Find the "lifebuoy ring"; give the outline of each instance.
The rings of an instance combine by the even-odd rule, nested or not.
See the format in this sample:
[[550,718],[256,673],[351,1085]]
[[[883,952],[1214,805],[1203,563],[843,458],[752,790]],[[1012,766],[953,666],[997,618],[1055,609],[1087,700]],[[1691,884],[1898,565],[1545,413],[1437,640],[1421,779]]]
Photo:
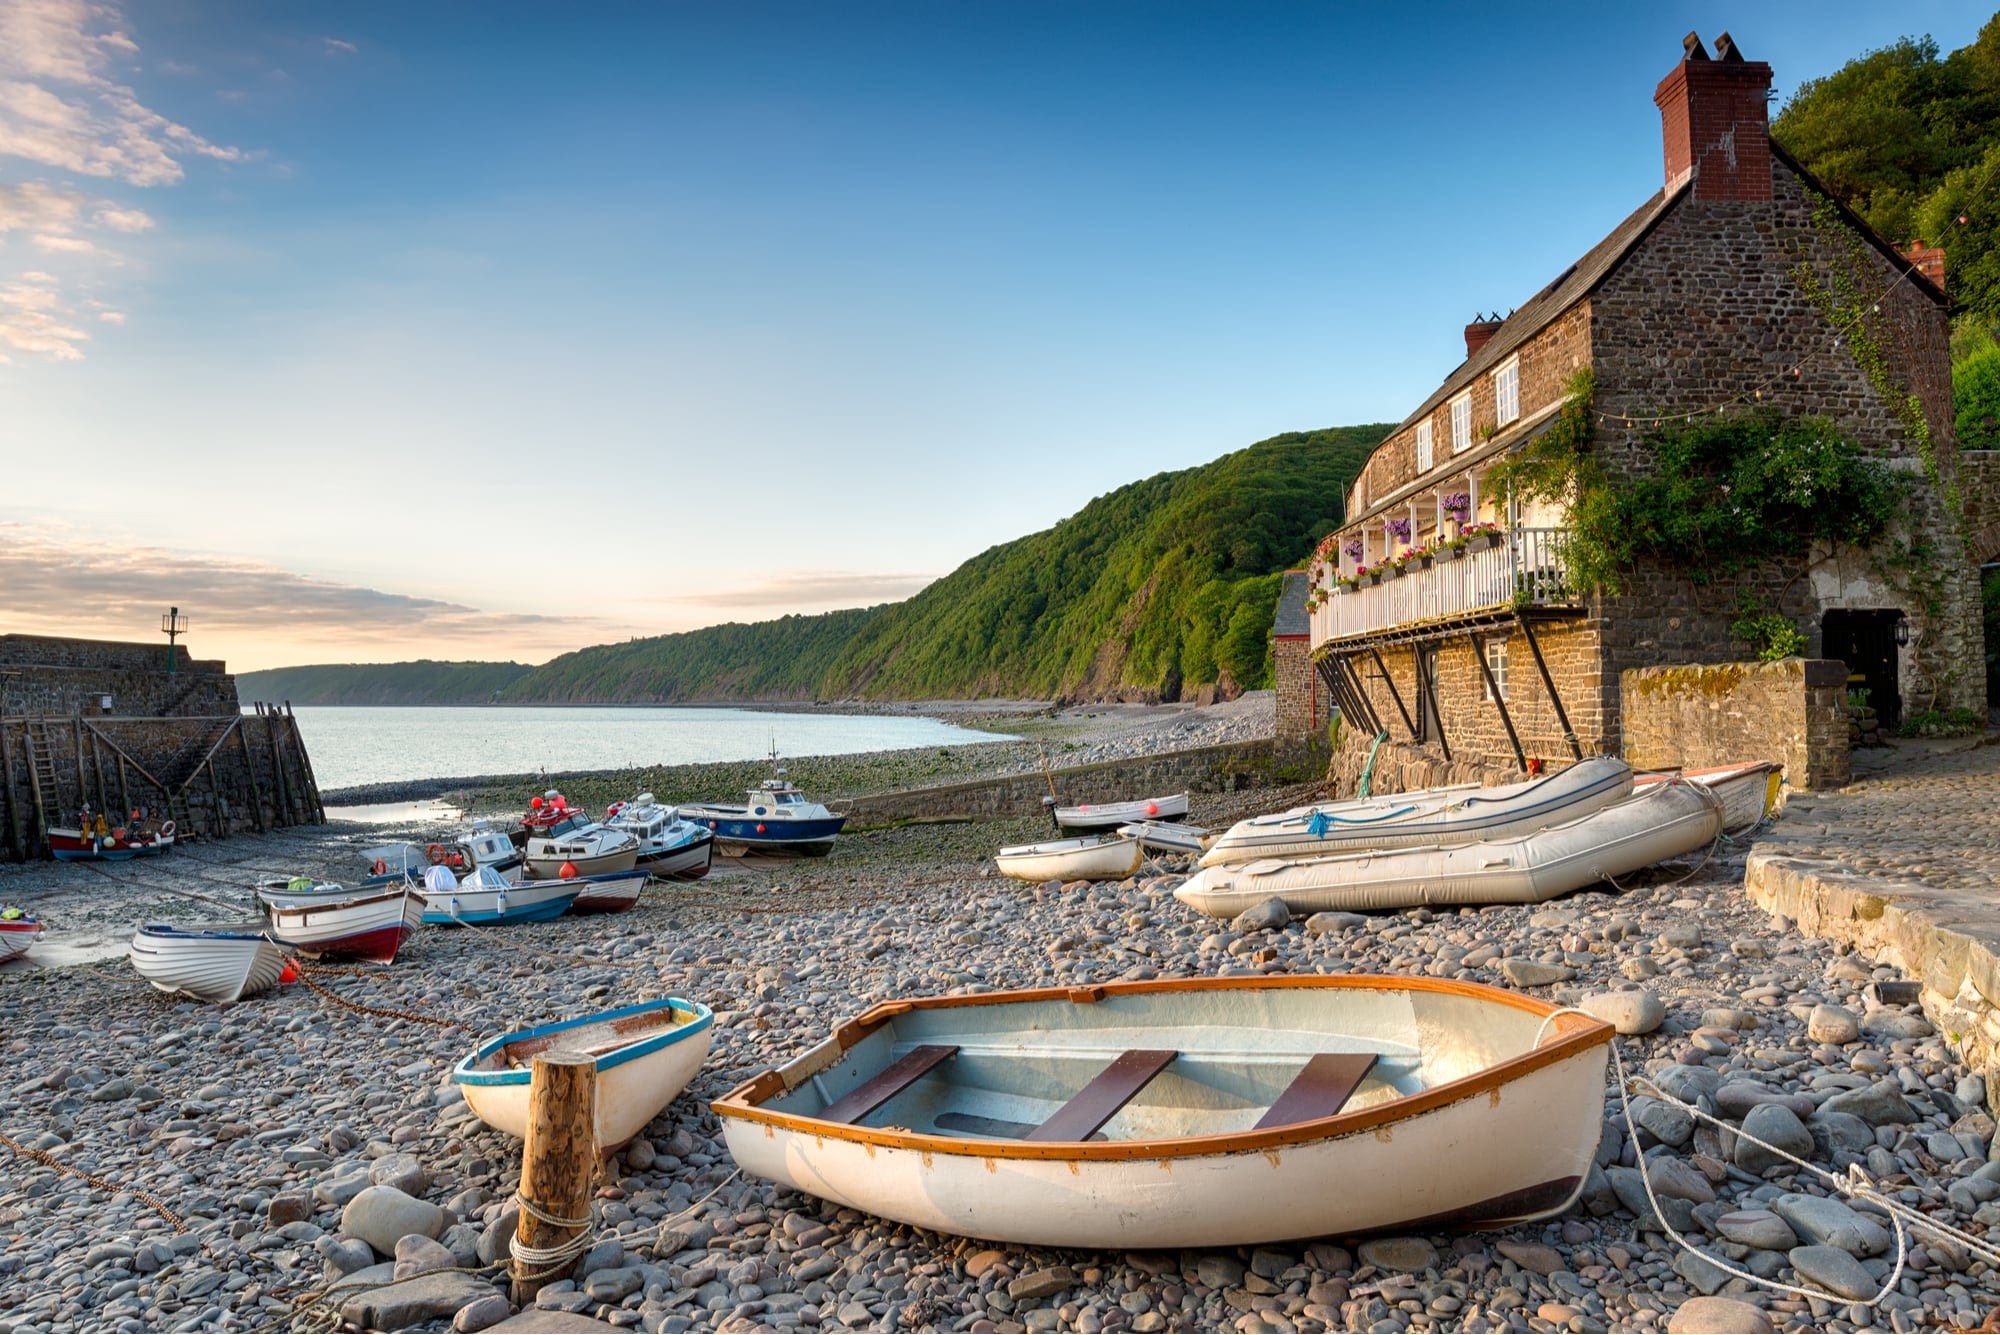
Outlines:
[[175,822],[171,818],[162,824],[159,830],[158,837],[165,838],[171,838],[174,834],[177,828]]
[[372,874],[378,876],[386,874],[387,868],[386,861],[382,859],[377,859],[372,865]]
[[428,859],[432,865],[440,865],[445,861],[446,851],[442,845],[434,843],[428,847],[427,852]]

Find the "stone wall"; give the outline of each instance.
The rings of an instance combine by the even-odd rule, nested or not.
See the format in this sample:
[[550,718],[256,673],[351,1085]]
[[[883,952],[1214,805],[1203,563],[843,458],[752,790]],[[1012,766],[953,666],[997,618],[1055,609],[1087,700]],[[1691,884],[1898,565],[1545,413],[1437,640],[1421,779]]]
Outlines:
[[1272,643],[1275,696],[1275,735],[1282,744],[1297,745],[1323,736],[1333,713],[1328,692],[1312,661],[1308,637],[1275,636]]
[[[1366,730],[1344,729],[1327,770],[1326,793],[1332,801],[1358,797],[1363,773],[1369,775],[1369,792],[1378,795],[1468,783],[1490,786],[1518,780],[1524,776],[1508,755],[1502,762],[1457,754],[1448,762],[1437,748],[1385,739],[1378,748]],[[1550,766],[1551,770],[1565,767],[1561,763]]]
[[[1187,791],[1228,792],[1271,785],[1273,749],[1269,740],[1228,744],[1054,770],[1055,789],[1064,805],[1122,800]],[[841,805],[855,825],[875,825],[922,817],[953,816],[985,820],[1008,819],[1042,814],[1042,799],[1049,795],[1049,778],[1039,771],[1001,778],[914,789],[858,798]]]
[[[176,651],[175,672],[169,675],[167,646],[9,634],[0,636],[0,715],[66,717],[80,713],[93,716],[208,716],[235,713],[239,706],[235,683],[222,660],[194,660],[183,649]],[[105,710],[101,700],[110,695],[111,707]]]
[[1847,667],[1838,661],[1789,659],[1775,663],[1736,662],[1704,665],[1627,669],[1622,675],[1623,755],[1635,768],[1706,767],[1751,760],[1775,760],[1783,763],[1789,784],[1802,789],[1827,789],[1847,784],[1850,774],[1845,695]]

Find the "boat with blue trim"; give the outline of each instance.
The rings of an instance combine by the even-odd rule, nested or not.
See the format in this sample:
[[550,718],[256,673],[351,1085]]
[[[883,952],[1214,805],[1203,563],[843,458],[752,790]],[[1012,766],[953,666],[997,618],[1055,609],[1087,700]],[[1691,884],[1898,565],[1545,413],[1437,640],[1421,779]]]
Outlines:
[[560,916],[569,910],[583,887],[578,877],[565,881],[511,883],[501,874],[488,867],[478,868],[461,882],[446,866],[433,866],[425,875],[422,893],[426,902],[422,920],[425,924],[486,924],[546,921]]
[[770,755],[774,776],[747,791],[748,802],[742,806],[716,805],[685,805],[679,808],[681,815],[711,831],[721,852],[736,857],[747,851],[796,853],[811,856],[826,856],[848,817],[833,812],[823,805],[808,801],[802,791],[789,781],[774,749]]
[[538,1053],[557,1048],[593,1057],[596,1065],[596,1143],[602,1151],[627,1144],[683,1091],[698,1072],[713,1043],[713,1014],[706,1005],[675,996],[494,1037],[481,1043],[453,1069],[452,1076],[473,1112],[489,1127],[524,1139],[528,1120],[532,1060]]

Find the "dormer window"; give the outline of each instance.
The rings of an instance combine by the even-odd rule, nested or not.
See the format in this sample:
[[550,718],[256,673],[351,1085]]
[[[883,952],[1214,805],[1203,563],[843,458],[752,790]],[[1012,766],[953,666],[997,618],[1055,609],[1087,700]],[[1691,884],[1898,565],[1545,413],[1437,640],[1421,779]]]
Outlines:
[[1519,392],[1519,371],[1518,358],[1513,358],[1493,373],[1494,393],[1497,426],[1504,426],[1518,419],[1520,415]]
[[1468,449],[1472,443],[1471,426],[1472,405],[1470,392],[1453,399],[1450,404],[1451,439],[1454,453]]
[[1428,472],[1434,465],[1434,448],[1432,424],[1428,419],[1417,424],[1415,438],[1416,468],[1419,473]]

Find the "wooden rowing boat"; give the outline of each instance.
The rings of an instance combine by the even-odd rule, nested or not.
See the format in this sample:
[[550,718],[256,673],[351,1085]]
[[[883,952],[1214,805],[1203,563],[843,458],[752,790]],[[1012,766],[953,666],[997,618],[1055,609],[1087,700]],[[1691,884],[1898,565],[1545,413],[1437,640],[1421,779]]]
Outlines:
[[485,1041],[456,1065],[452,1075],[475,1114],[490,1126],[514,1137],[526,1138],[532,1058],[539,1052],[559,1049],[596,1058],[596,1138],[600,1151],[626,1144],[674,1100],[697,1073],[713,1042],[713,1013],[703,1004],[674,997],[512,1033]]
[[0,918],[0,962],[4,962],[23,956],[43,934],[43,926],[37,919],[18,910],[9,910],[17,915],[10,918]]
[[140,927],[130,943],[130,957],[136,971],[155,988],[212,1002],[233,1002],[274,986],[284,968],[284,950],[252,925],[241,931],[179,927],[155,924]]
[[1377,910],[1419,906],[1538,902],[1710,846],[1721,832],[1721,805],[1711,793],[1696,785],[1675,782],[1649,786],[1624,802],[1569,822],[1513,838],[1452,845],[1392,849],[1295,860],[1263,860],[1242,866],[1205,867],[1174,891],[1180,901],[1211,916],[1231,917],[1276,896],[1296,915],[1333,910]]
[[1577,818],[1627,799],[1633,790],[1633,774],[1628,764],[1614,757],[1592,757],[1549,776],[1493,787],[1456,786],[1309,806],[1240,822],[1220,836],[1200,860],[1204,867],[1232,865],[1274,858],[1300,858],[1362,850],[1462,843],[1511,837]]
[[1001,874],[1024,881],[1073,881],[1122,879],[1137,872],[1145,850],[1138,839],[1122,834],[1084,836],[1000,849],[994,860]]
[[1185,819],[1189,810],[1189,796],[1184,793],[1127,801],[1058,807],[1053,811],[1056,822],[1063,829],[1082,832],[1112,830],[1123,824],[1144,820],[1177,821]]
[[1610,1025],[1513,992],[1450,980],[1349,975],[1236,977],[1154,981],[891,1001],[877,1005],[783,1066],[763,1072],[715,1102],[730,1152],[743,1170],[813,1196],[942,1233],[1037,1245],[1118,1250],[1227,1247],[1392,1228],[1495,1227],[1561,1212],[1580,1192],[1599,1138]]
[[425,901],[412,882],[394,888],[347,892],[336,898],[325,893],[329,887],[289,900],[283,892],[260,891],[269,922],[268,935],[310,957],[356,958],[392,964],[404,939],[422,922]]

